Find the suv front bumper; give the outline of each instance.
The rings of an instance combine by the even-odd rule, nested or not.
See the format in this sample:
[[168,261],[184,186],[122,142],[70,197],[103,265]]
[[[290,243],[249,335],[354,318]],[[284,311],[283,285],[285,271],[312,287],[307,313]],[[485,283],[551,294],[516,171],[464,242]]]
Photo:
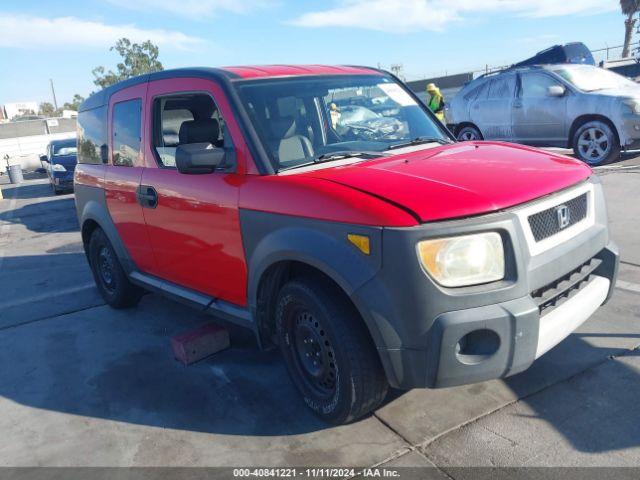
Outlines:
[[[416,229],[387,229],[383,234],[383,267],[375,277],[352,294],[352,299],[370,326],[375,325],[372,333],[390,384],[395,388],[446,387],[508,376],[525,370],[541,355],[561,341],[593,314],[611,295],[617,273],[618,261],[617,247],[609,241],[603,195],[599,183],[593,182],[593,223],[585,230],[558,245],[533,255],[517,210],[471,219],[422,226]],[[421,239],[470,233],[496,230],[502,235],[508,264],[505,280],[489,285],[449,289],[437,285],[422,270],[415,255],[415,246]],[[410,250],[413,255],[401,255]]]
[[[613,286],[618,255],[614,244],[601,251],[596,259],[602,260],[597,270],[579,280],[580,284],[571,286],[559,292],[563,302],[553,309],[540,312],[540,307],[531,295],[507,302],[464,310],[444,313],[435,320],[426,357],[426,371],[418,374],[426,376],[426,385],[432,387],[446,387],[513,375],[526,369],[538,358],[563,340],[589,318],[609,297]],[[462,345],[460,339],[468,339]]]

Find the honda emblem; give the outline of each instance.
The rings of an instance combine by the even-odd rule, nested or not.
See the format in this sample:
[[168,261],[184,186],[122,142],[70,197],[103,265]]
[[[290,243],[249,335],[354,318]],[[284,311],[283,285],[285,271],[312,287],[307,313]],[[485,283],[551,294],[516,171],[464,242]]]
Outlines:
[[556,207],[556,212],[558,221],[558,225],[560,229],[566,228],[570,223],[570,212],[569,208],[565,205],[560,206]]

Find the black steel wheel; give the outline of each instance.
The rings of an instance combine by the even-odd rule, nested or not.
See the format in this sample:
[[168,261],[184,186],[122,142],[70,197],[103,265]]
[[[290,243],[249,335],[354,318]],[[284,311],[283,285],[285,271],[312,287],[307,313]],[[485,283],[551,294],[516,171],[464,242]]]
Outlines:
[[307,388],[315,391],[318,396],[330,397],[335,392],[337,377],[337,370],[334,351],[325,329],[310,311],[302,306],[293,311],[292,325],[290,326],[293,336],[293,348],[295,352],[294,358],[296,367],[302,380],[306,383]]
[[112,250],[105,245],[100,245],[98,253],[98,261],[96,266],[101,284],[104,289],[111,293],[115,292],[116,288],[116,283],[114,278],[115,260],[112,254]]
[[96,285],[106,303],[115,308],[125,308],[133,306],[137,304],[142,296],[143,290],[130,282],[125,273],[109,240],[101,229],[98,228],[92,233],[89,244],[88,253],[90,264]]
[[321,277],[293,279],[282,287],[278,299],[275,317],[278,342],[290,375],[308,407],[323,420],[336,424],[346,423],[362,416],[377,408],[386,396],[388,385],[379,357],[368,331],[358,313],[339,288]]

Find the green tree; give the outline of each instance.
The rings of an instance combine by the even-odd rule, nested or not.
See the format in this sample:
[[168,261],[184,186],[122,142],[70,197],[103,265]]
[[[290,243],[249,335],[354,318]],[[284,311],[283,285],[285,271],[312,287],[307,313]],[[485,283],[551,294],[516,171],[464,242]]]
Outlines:
[[629,50],[634,28],[636,23],[635,14],[640,11],[640,0],[620,0],[620,6],[623,15],[628,16],[625,20],[625,33],[622,57],[625,58],[629,56]]
[[103,66],[97,67],[92,70],[94,77],[94,84],[102,88],[105,88],[118,82],[128,78],[147,73],[163,70],[162,63],[158,60],[159,52],[158,47],[148,40],[140,44],[132,43],[128,38],[120,38],[110,50],[111,51],[115,50],[122,58],[122,62],[118,63],[116,67],[116,71],[111,70],[107,71]]
[[56,116],[58,112],[56,110],[54,106],[54,105],[49,102],[43,102],[39,104],[38,116],[39,115],[45,116],[47,117],[51,117]]
[[84,97],[78,94],[75,94],[71,102],[67,102],[63,104],[63,109],[68,110],[73,110],[78,111],[80,105],[85,99]]

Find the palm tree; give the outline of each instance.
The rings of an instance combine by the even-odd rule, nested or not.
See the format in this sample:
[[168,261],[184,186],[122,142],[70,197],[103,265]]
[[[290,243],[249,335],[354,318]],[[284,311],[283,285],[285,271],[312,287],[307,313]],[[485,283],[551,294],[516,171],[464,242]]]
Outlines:
[[625,58],[629,56],[629,49],[636,20],[633,15],[640,11],[640,0],[620,0],[620,5],[623,15],[627,16],[625,23],[625,33],[624,44],[622,53],[622,57]]

